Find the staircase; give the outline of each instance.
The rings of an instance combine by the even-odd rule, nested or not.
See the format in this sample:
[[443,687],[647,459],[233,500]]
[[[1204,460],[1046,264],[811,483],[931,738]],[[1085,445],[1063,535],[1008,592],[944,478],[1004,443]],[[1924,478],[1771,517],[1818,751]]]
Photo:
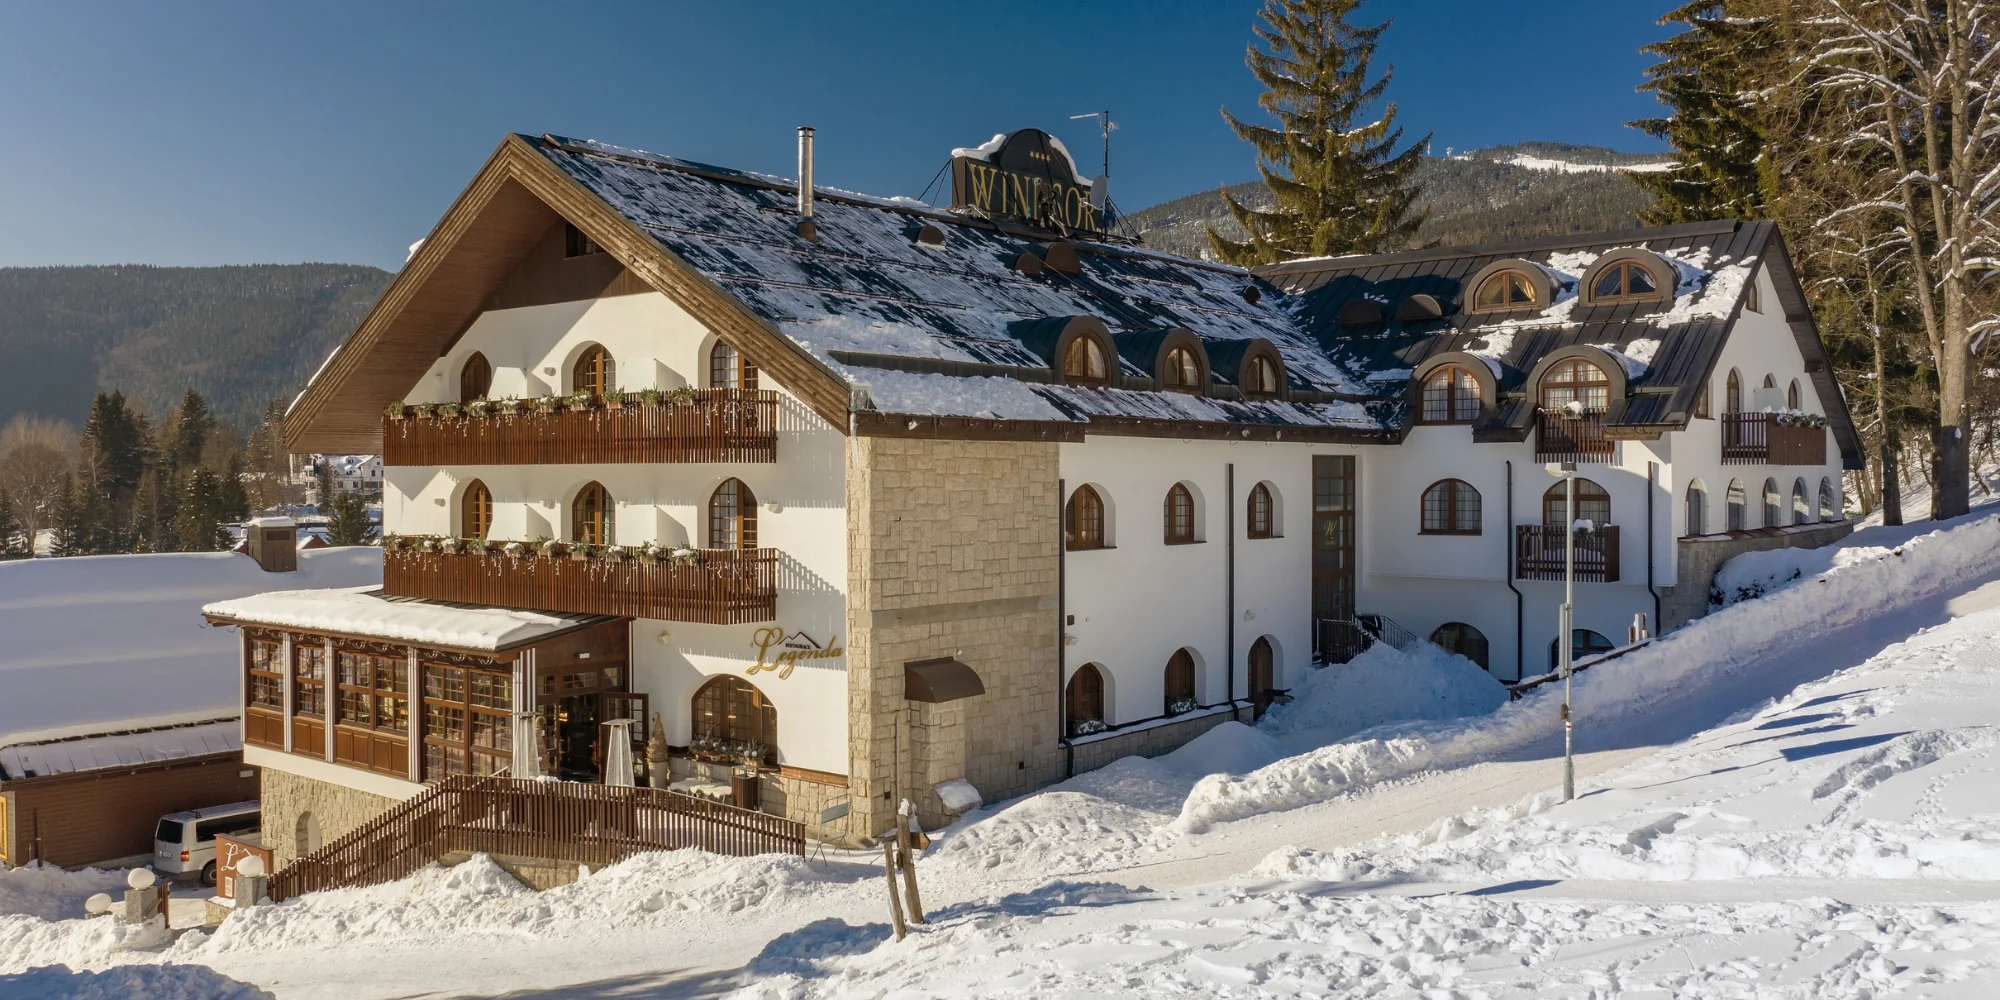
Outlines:
[[1379,641],[1404,651],[1418,650],[1426,641],[1387,617],[1379,614],[1358,614],[1350,619],[1324,619],[1319,622],[1319,659],[1322,664],[1346,663]]
[[680,793],[649,788],[492,776],[457,775],[446,778],[353,831],[284,868],[271,879],[270,896],[276,902],[310,891],[378,884],[404,877],[451,853],[485,853],[595,866],[612,864],[638,853],[691,847],[735,857],[777,852],[804,856],[804,824]]

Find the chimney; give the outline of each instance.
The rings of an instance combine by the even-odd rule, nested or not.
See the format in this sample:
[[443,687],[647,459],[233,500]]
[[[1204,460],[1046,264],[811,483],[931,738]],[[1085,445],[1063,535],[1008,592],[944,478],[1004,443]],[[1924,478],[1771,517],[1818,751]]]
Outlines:
[[798,150],[798,213],[801,217],[810,219],[813,215],[813,149],[814,127],[802,126],[798,128],[799,145]]

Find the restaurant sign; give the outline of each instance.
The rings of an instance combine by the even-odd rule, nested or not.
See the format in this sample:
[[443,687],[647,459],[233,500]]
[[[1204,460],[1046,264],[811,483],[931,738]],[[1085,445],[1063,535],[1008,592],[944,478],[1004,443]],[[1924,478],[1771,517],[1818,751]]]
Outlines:
[[787,679],[801,661],[839,659],[845,655],[837,635],[823,645],[801,631],[788,634],[782,627],[765,627],[757,630],[750,643],[758,649],[757,661],[745,670],[746,674],[753,675],[767,671],[777,672],[778,679]]
[[974,208],[990,218],[1012,219],[1042,226],[1056,224],[1071,231],[1102,232],[1102,198],[1093,203],[1093,183],[1080,182],[1073,162],[1061,144],[1040,129],[1023,129],[1000,136],[980,147],[955,150],[951,161],[954,209]]
[[253,857],[258,859],[261,873],[267,875],[274,874],[274,853],[272,849],[225,835],[216,835],[216,894],[219,898],[234,900],[236,893],[236,882],[239,876],[239,867],[245,859]]

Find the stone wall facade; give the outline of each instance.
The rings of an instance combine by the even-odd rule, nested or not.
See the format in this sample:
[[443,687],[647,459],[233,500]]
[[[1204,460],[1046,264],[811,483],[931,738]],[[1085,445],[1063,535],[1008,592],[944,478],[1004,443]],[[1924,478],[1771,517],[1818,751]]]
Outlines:
[[1853,532],[1853,524],[1846,520],[1772,529],[1751,530],[1677,540],[1678,579],[1673,587],[1662,589],[1660,621],[1654,630],[1660,635],[1705,615],[1709,607],[1711,585],[1718,568],[1729,559],[1745,553],[1783,548],[1816,548],[1836,542]]
[[263,845],[274,850],[275,868],[281,870],[299,857],[301,821],[310,817],[310,827],[316,830],[319,847],[332,842],[398,804],[394,799],[268,767],[261,769],[260,788]]
[[[848,636],[851,813],[844,832],[852,839],[889,830],[897,799],[910,798],[926,827],[951,820],[934,790],[937,784],[962,777],[992,801],[1021,794],[1063,777],[1063,753],[1058,740],[1060,500],[1056,443],[859,437],[850,442],[847,494],[850,538]],[[904,699],[904,663],[939,657],[953,657],[977,671],[986,693],[944,705],[913,704]]]

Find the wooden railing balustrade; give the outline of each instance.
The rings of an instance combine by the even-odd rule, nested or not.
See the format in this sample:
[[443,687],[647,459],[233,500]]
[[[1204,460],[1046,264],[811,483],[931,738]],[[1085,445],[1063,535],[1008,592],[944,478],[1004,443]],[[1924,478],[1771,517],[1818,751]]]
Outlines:
[[1826,427],[1790,426],[1779,423],[1775,413],[1723,413],[1719,419],[1722,436],[1722,463],[1729,464],[1822,465],[1826,462]]
[[1603,412],[1588,411],[1577,417],[1566,416],[1559,411],[1539,409],[1536,418],[1536,461],[1542,462],[1603,463],[1615,461],[1616,443],[1605,436]]
[[383,464],[393,466],[735,462],[774,463],[778,421],[778,394],[774,390],[698,389],[692,399],[645,402],[630,398],[615,408],[601,402],[587,409],[568,408],[552,410],[494,402],[490,412],[383,417]]
[[[1568,532],[1562,525],[1525,524],[1516,526],[1516,579],[1559,581],[1565,580],[1565,545]],[[1577,582],[1617,582],[1619,578],[1620,549],[1618,527],[1611,525],[1599,525],[1593,532],[1577,534],[1575,545],[1575,578]]]
[[383,555],[383,593],[387,595],[532,610],[621,616],[709,624],[745,624],[776,619],[777,550],[773,549],[736,550],[728,549],[698,550],[698,562],[688,563],[664,559],[649,563],[630,556],[620,560],[598,557],[586,559],[530,553],[517,557],[498,552],[428,552],[412,548],[385,548]]
[[803,823],[668,790],[492,776],[453,775],[283,869],[272,878],[269,893],[275,902],[313,891],[378,884],[408,876],[431,862],[455,853],[484,853],[594,866],[611,865],[639,853],[692,847],[722,855],[743,856],[771,853],[805,854]]

